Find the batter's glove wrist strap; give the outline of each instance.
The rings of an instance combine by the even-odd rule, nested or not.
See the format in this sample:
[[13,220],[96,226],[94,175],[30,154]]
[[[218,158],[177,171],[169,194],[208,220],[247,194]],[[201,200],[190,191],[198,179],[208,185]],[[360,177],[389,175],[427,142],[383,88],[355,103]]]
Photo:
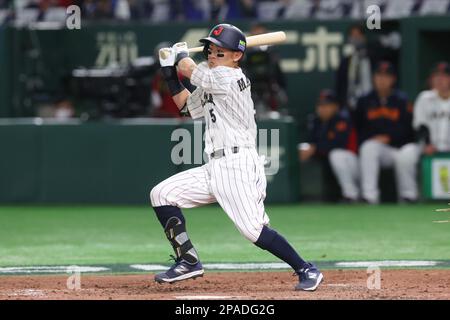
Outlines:
[[185,58],[189,57],[189,53],[185,52],[181,52],[177,54],[175,62],[175,66],[177,66],[180,61]]
[[186,88],[181,84],[181,83],[178,77],[177,71],[175,66],[166,66],[161,68],[162,72],[162,74],[168,86],[170,92],[172,96],[174,96],[178,94]]

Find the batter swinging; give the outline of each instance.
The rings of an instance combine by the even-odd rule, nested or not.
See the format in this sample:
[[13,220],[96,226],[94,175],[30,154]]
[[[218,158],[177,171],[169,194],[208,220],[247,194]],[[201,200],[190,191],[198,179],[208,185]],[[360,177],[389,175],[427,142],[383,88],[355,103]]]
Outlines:
[[[228,24],[220,24],[212,29],[208,37],[200,40],[204,45],[204,54],[207,61],[197,65],[189,56],[187,43],[177,43],[173,47],[160,49],[160,64],[173,98],[182,113],[188,114],[194,119],[204,117],[206,122],[205,149],[209,161],[205,165],[179,173],[163,181],[153,188],[150,195],[152,205],[176,254],[175,264],[167,271],[156,275],[154,280],[160,283],[169,283],[202,276],[204,271],[197,252],[187,235],[184,218],[180,208],[192,208],[207,204],[218,202],[243,236],[259,247],[270,252],[290,265],[299,277],[299,282],[294,289],[311,291],[316,290],[324,276],[314,265],[303,260],[285,238],[269,227],[269,219],[264,208],[266,181],[263,162],[256,150],[256,127],[253,102],[251,98],[250,82],[239,67],[239,62],[242,58],[246,48],[246,38],[240,29]],[[192,94],[182,86],[177,76],[176,66],[197,88]]]

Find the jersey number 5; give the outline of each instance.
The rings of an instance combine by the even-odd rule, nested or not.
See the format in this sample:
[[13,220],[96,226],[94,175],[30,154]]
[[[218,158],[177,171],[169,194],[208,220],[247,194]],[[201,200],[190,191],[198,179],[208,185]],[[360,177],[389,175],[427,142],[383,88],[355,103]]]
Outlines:
[[214,124],[216,121],[216,117],[214,113],[213,112],[214,110],[213,109],[209,109],[209,111],[211,118],[211,120]]

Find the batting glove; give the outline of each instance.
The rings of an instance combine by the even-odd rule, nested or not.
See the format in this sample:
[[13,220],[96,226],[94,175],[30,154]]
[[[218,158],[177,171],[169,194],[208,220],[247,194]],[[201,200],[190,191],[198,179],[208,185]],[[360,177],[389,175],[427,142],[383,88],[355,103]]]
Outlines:
[[174,48],[163,48],[159,50],[159,59],[161,67],[163,67],[174,66],[176,57],[176,53]]
[[175,44],[174,44],[172,48],[174,49],[176,54],[175,65],[176,65],[184,58],[189,57],[189,53],[187,43],[185,42],[179,42]]

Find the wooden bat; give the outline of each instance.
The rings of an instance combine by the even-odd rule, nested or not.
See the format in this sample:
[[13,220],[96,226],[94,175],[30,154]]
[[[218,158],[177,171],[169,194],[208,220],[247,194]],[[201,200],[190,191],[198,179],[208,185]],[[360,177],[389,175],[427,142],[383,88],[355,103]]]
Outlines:
[[[286,40],[286,36],[285,32],[281,31],[276,31],[278,32],[273,32],[246,37],[247,43],[247,47],[253,47],[265,45],[272,45],[282,43]],[[203,48],[203,46],[198,47],[190,48],[189,51],[191,53],[202,52]]]
[[[247,43],[247,47],[253,47],[265,45],[272,45],[282,43],[286,40],[286,36],[285,32],[281,31],[276,31],[278,32],[273,32],[246,37]],[[190,48],[188,49],[190,53],[195,53],[203,51],[203,45],[198,47]],[[160,51],[160,55],[165,58],[170,54],[164,50]]]

